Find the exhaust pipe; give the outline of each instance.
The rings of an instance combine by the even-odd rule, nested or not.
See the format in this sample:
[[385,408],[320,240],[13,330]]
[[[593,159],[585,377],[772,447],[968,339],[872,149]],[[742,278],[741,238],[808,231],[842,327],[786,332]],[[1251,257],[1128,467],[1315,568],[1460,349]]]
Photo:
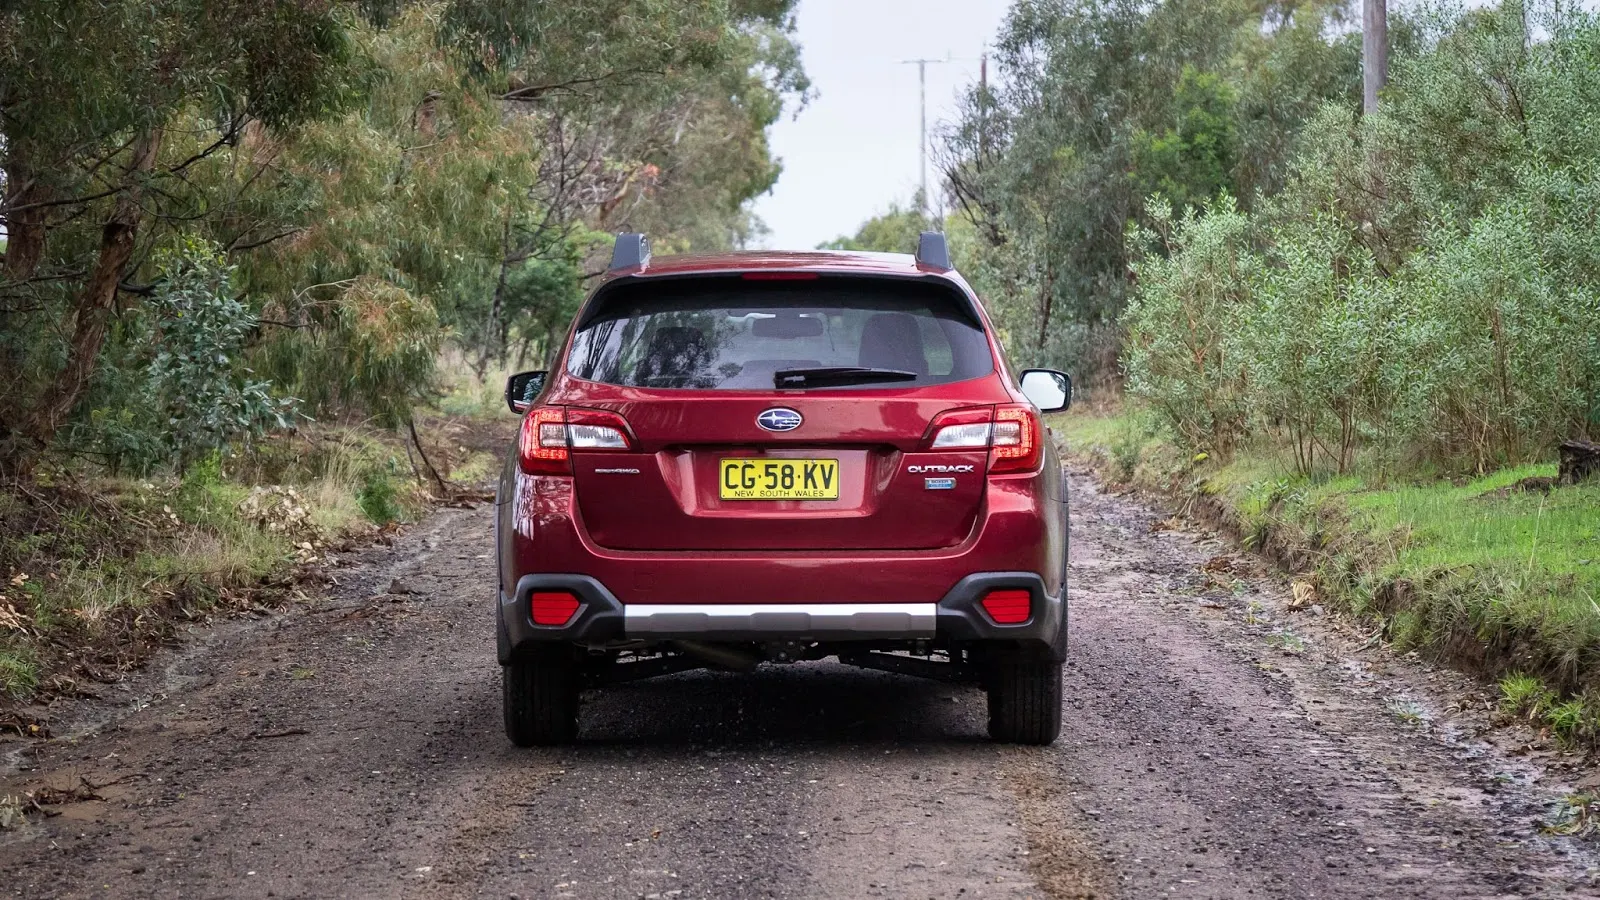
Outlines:
[[676,649],[719,667],[740,672],[753,671],[761,661],[756,657],[728,647],[694,641],[680,641],[671,642]]

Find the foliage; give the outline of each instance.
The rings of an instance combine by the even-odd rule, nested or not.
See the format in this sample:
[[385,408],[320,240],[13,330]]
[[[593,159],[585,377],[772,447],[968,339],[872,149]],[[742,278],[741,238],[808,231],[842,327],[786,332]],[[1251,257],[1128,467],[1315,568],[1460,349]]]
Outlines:
[[[792,34],[791,0],[651,0],[620,15],[609,0],[549,4],[482,0],[373,0],[353,5],[317,0],[154,0],[0,6],[0,220],[7,237],[0,273],[0,473],[26,474],[48,450],[98,454],[115,467],[181,466],[192,454],[271,424],[292,397],[310,417],[371,418],[391,428],[411,421],[413,408],[435,394],[434,357],[447,341],[476,356],[478,376],[510,354],[543,356],[556,344],[612,231],[645,227],[661,250],[727,248],[760,232],[748,204],[777,177],[765,130],[809,91]],[[215,264],[174,269],[168,256],[183,247],[209,247]],[[196,376],[227,392],[184,395],[169,386]],[[203,349],[228,356],[228,371],[194,369]],[[180,307],[204,328],[174,329]],[[214,288],[200,307],[190,275]]]
[[362,73],[342,14],[334,4],[293,0],[156,0],[99,2],[9,5],[0,15],[0,128],[5,135],[3,219],[8,236],[0,299],[0,470],[24,472],[70,417],[91,382],[123,281],[147,257],[150,220],[173,223],[205,216],[207,205],[227,211],[227,197],[197,198],[188,179],[193,166],[238,141],[247,123],[278,130],[319,118],[353,101]]
[[1126,357],[1131,377],[1128,389],[1149,399],[1168,424],[1190,444],[1228,451],[1246,430],[1244,401],[1248,383],[1234,340],[1251,304],[1251,292],[1259,263],[1249,247],[1250,221],[1228,200],[1202,214],[1194,210],[1176,221],[1170,208],[1155,211],[1153,227],[1138,238],[1154,248],[1134,267],[1140,288],[1125,317],[1128,333]]
[[[1323,603],[1371,623],[1376,633],[1397,646],[1500,679],[1504,711],[1549,726],[1559,737],[1592,744],[1600,735],[1594,714],[1600,710],[1600,620],[1593,605],[1600,596],[1600,570],[1593,565],[1600,528],[1600,483],[1561,487],[1546,493],[1533,487],[1556,473],[1553,464],[1527,465],[1460,480],[1395,478],[1380,455],[1365,451],[1353,458],[1346,476],[1300,474],[1292,447],[1259,440],[1239,446],[1229,459],[1173,452],[1170,430],[1141,428],[1141,410],[1127,409],[1111,415],[1080,410],[1052,418],[1052,426],[1071,452],[1114,474],[1132,458],[1131,484],[1198,504],[1252,540],[1251,546],[1313,579]],[[1131,438],[1138,449],[1117,446]]]
[[[1527,43],[1520,7],[1511,6],[1428,20],[1428,48],[1399,64],[1380,113],[1359,121],[1348,108],[1330,105],[1311,118],[1279,194],[1258,203],[1245,224],[1229,203],[1175,222],[1172,240],[1136,244],[1139,285],[1126,320],[1135,339],[1126,358],[1130,389],[1167,412],[1175,432],[1191,447],[1226,447],[1248,432],[1283,434],[1294,445],[1299,471],[1313,472],[1319,453],[1340,473],[1348,470],[1359,446],[1374,446],[1397,462],[1480,472],[1543,457],[1563,438],[1597,433],[1600,380],[1600,193],[1599,172],[1600,21],[1580,13],[1550,14],[1547,40]],[[1220,335],[1217,352],[1237,365],[1238,380],[1173,377],[1196,328]],[[1203,272],[1175,289],[1165,272]],[[1206,419],[1217,408],[1238,410],[1237,418]],[[1258,263],[1218,266],[1217,258]]]
[[232,283],[234,271],[215,247],[190,237],[178,247],[158,252],[152,264],[159,277],[148,302],[122,325],[111,342],[91,396],[106,403],[93,408],[87,420],[68,431],[68,445],[81,440],[83,449],[102,456],[114,471],[126,469],[140,473],[171,459],[181,465],[241,438],[253,438],[288,424],[293,401],[273,396],[268,383],[258,379],[241,363],[241,353],[258,326],[257,319],[238,298]]
[[401,510],[397,500],[398,492],[391,477],[388,473],[374,469],[368,471],[358,496],[359,506],[368,519],[375,524],[383,525],[399,520],[401,516]]
[[907,253],[915,251],[921,232],[935,229],[922,213],[920,196],[908,207],[903,208],[897,203],[891,203],[889,210],[864,222],[854,236],[842,236],[820,245],[818,249],[896,253]]
[[1153,4],[1122,0],[1022,0],[1011,9],[996,49],[997,79],[967,96],[960,119],[943,134],[943,170],[957,206],[978,237],[964,265],[1011,335],[1010,351],[1028,362],[1074,369],[1080,384],[1115,376],[1120,335],[1116,325],[1132,287],[1128,231],[1157,228],[1159,211],[1172,207],[1175,222],[1226,192],[1247,212],[1281,184],[1301,122],[1326,99],[1355,99],[1359,90],[1359,36],[1350,32],[1346,3],[1171,0]]

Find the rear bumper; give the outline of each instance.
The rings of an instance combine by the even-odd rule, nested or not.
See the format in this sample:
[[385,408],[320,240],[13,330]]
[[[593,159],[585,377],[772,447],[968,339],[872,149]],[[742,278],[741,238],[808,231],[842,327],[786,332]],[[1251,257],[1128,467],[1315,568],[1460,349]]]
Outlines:
[[[661,641],[679,639],[730,641],[808,640],[821,642],[872,641],[927,641],[946,646],[977,644],[1011,645],[1020,653],[1044,653],[1059,662],[1066,652],[1067,612],[1065,589],[1059,597],[1050,595],[1038,574],[1023,572],[976,573],[963,578],[936,603],[625,604],[593,576],[566,574],[529,574],[519,580],[513,595],[499,597],[499,655],[502,663],[527,650],[551,642],[598,644],[626,640]],[[1032,599],[1030,619],[1022,623],[1002,625],[993,621],[981,607],[981,600],[990,590],[1027,589]],[[529,598],[536,591],[566,591],[579,599],[579,609],[566,624],[553,627],[532,622]]]
[[573,497],[571,478],[518,477],[514,492],[498,507],[501,589],[510,593],[523,575],[579,573],[599,581],[622,605],[768,603],[779,604],[911,602],[938,603],[958,580],[974,572],[1034,572],[1044,576],[1048,591],[1059,593],[1066,546],[1064,504],[1047,498],[1036,478],[996,479],[989,483],[984,509],[967,538],[950,547],[922,550],[827,549],[752,551],[660,551],[620,550],[599,546],[590,538]]

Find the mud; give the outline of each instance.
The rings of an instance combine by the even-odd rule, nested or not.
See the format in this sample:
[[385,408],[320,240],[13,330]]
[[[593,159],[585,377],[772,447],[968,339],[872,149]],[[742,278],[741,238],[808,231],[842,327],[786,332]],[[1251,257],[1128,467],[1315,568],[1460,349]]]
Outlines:
[[0,836],[0,891],[28,897],[1341,897],[1600,896],[1591,845],[1540,830],[1565,787],[1554,761],[1511,756],[1516,742],[1489,731],[1473,684],[1394,657],[1312,611],[1290,611],[1282,580],[1208,535],[1152,528],[1165,514],[1098,490],[1086,476],[1074,475],[1072,642],[1063,737],[1053,748],[1017,749],[987,742],[981,692],[823,663],[767,668],[752,676],[693,673],[596,692],[584,705],[582,742],[559,750],[517,751],[501,735],[499,677],[493,654],[490,507],[442,510],[383,549],[341,560],[328,595],[282,616],[215,627],[114,695],[52,709],[54,740],[7,744],[1,795],[53,789],[51,810]]

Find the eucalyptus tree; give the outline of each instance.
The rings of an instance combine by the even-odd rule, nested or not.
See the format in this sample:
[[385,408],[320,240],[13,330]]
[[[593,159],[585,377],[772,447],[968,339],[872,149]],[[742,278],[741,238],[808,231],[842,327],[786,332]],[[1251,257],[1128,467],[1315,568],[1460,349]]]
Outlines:
[[1181,216],[1226,192],[1248,212],[1256,195],[1280,184],[1300,121],[1326,99],[1359,96],[1359,38],[1341,29],[1349,17],[1343,3],[1173,0],[1021,0],[1009,13],[996,48],[996,79],[968,95],[960,117],[944,134],[943,168],[957,207],[997,258],[976,268],[1000,279],[988,292],[1014,308],[1000,312],[1026,340],[1014,350],[1029,358],[1083,367],[1085,376],[1116,368],[1117,320],[1133,283],[1128,248],[1129,227],[1153,224],[1146,201],[1154,195]]
[[95,453],[96,421],[149,421],[134,409],[133,381],[157,377],[149,364],[167,332],[143,309],[175,268],[154,262],[185,246],[223,254],[229,277],[204,281],[237,294],[206,309],[236,311],[250,338],[205,366],[217,382],[271,386],[275,401],[294,397],[303,413],[365,415],[398,426],[430,391],[434,357],[445,339],[501,354],[514,333],[525,351],[549,341],[581,291],[600,230],[635,223],[661,228],[667,245],[726,247],[752,232],[747,202],[777,177],[764,131],[806,88],[792,34],[791,0],[570,0],[370,0],[352,5],[331,0],[70,0],[49,4],[0,1],[0,219],[10,239],[0,277],[0,470],[25,473],[70,418],[74,449]]
[[280,129],[326,115],[350,101],[358,72],[341,11],[329,0],[64,0],[52,3],[10,2],[0,9],[0,165],[5,177],[0,216],[7,234],[0,311],[0,471],[24,473],[53,438],[89,386],[117,309],[142,291],[124,282],[150,251],[154,223],[172,223],[212,214],[207,201],[191,192],[188,178],[198,164],[239,144],[252,123]]

